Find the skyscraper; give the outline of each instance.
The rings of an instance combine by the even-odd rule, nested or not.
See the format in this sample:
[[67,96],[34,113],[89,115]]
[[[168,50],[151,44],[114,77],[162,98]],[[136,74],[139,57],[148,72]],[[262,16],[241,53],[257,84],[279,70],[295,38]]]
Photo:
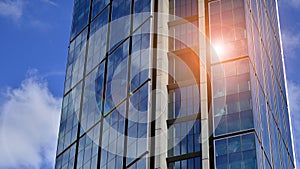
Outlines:
[[75,0],[65,83],[64,95],[55,168],[59,169],[64,168],[130,168],[134,169],[147,168],[176,168],[259,169],[293,169],[295,165],[286,87],[284,64],[278,15],[278,7],[277,0]]

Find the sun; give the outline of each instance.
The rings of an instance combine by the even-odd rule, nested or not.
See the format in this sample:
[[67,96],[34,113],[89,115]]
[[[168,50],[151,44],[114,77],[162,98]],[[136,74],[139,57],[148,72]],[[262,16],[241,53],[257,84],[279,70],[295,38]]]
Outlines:
[[217,55],[219,55],[219,56],[223,54],[225,50],[223,45],[221,44],[215,44],[214,47],[214,49]]

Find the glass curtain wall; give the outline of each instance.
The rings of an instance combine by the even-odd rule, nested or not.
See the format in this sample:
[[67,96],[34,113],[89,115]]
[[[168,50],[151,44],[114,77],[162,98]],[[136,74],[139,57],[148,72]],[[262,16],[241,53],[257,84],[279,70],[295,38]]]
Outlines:
[[[151,80],[149,71],[150,51],[150,32],[152,23],[151,14],[151,0],[75,0],[68,61],[64,95],[55,168],[134,168],[147,168],[149,151],[147,138],[149,134],[148,127],[148,116],[149,84]],[[119,26],[120,22],[124,23],[124,27]],[[130,14],[138,14],[132,18]]]
[[[199,58],[196,51],[199,49],[198,26],[198,0],[169,0],[169,7],[170,15],[173,16],[169,24],[169,32],[170,36],[169,49],[169,80],[168,91],[169,95],[168,118],[167,122],[168,126],[168,151],[167,160],[169,169],[185,168],[194,169],[202,168],[201,149],[201,123],[199,110],[200,110],[199,69]],[[192,60],[196,62],[191,63]]]

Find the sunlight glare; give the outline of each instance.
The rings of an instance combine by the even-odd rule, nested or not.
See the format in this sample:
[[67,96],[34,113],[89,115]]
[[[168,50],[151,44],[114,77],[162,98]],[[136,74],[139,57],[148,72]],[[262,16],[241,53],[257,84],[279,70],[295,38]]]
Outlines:
[[216,44],[215,46],[214,44],[214,49],[217,55],[222,55],[224,52],[224,46],[220,44]]

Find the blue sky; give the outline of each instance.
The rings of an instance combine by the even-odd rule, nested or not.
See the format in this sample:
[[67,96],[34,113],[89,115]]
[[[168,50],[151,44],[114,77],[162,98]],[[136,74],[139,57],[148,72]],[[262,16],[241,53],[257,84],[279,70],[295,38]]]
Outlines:
[[[73,0],[0,0],[0,94],[0,168],[52,168],[54,160],[58,123],[66,64],[72,12]],[[295,140],[300,140],[300,129],[296,127],[300,122],[300,74],[299,76],[300,54],[300,0],[279,0],[282,34],[284,46],[286,66],[292,117],[294,124],[294,130]],[[300,142],[295,141],[295,151],[300,150]],[[298,160],[300,163],[300,153]]]

